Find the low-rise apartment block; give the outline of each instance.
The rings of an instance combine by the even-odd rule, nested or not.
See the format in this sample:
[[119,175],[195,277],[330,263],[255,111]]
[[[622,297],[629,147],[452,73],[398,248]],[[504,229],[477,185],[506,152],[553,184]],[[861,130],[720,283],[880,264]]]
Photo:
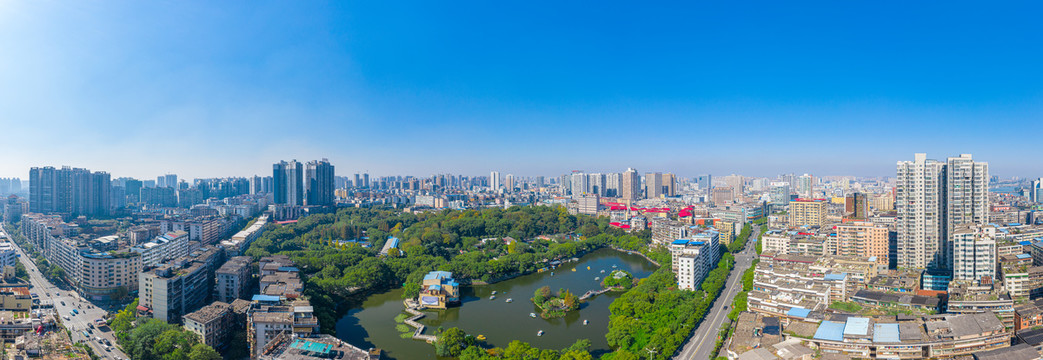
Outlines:
[[231,333],[237,327],[234,321],[235,317],[232,305],[220,301],[216,301],[184,316],[184,328],[199,335],[202,342],[215,349],[222,349],[224,348]]
[[216,301],[220,301],[230,303],[237,299],[245,299],[248,294],[246,293],[252,276],[252,266],[251,268],[252,257],[244,256],[237,256],[231,258],[216,271],[215,275],[216,279],[215,294]]
[[130,250],[141,254],[142,260],[142,265],[147,268],[156,266],[165,261],[176,259],[186,256],[189,250],[189,240],[188,233],[183,231],[166,232],[151,241],[132,247]]
[[153,318],[159,319],[171,323],[180,323],[183,316],[200,308],[209,302],[212,293],[213,275],[224,255],[221,249],[213,247],[205,247],[188,256],[166,263],[148,271],[141,273],[139,283],[139,306],[146,308]]

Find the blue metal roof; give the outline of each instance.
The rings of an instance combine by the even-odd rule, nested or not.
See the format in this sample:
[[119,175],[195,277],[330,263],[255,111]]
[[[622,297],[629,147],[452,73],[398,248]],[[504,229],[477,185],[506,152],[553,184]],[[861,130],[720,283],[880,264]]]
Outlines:
[[677,239],[672,242],[673,245],[684,245],[688,243],[689,241],[690,240],[682,239]]
[[794,307],[789,310],[786,315],[788,316],[795,317],[805,318],[810,314],[811,310],[809,309],[802,308],[798,307]]
[[824,276],[824,280],[842,280],[846,279],[846,273],[841,273],[839,274],[833,273],[829,274],[825,274]]
[[1019,242],[1020,245],[1025,246],[1031,245],[1031,242],[1026,240],[1024,241]]
[[890,323],[886,324],[874,324],[873,342],[880,343],[880,342],[891,343],[896,343],[900,342],[899,329],[899,325],[895,323]]
[[1029,254],[1027,254],[1021,253],[1023,254],[1018,254],[1015,256],[1019,259],[1027,259],[1033,257]]
[[425,275],[424,280],[445,279],[452,279],[452,276],[450,272],[444,271],[432,271]]
[[254,301],[267,302],[272,302],[279,301],[282,299],[278,296],[270,295],[257,294],[252,297],[253,302]]
[[843,333],[845,335],[865,336],[869,334],[869,318],[861,317],[848,317]]
[[700,246],[705,244],[705,242],[701,241],[692,241],[694,242],[689,242],[690,245]]
[[441,285],[433,284],[428,287],[428,290],[441,290]]
[[823,321],[819,326],[813,338],[815,339],[835,341],[842,341],[845,327],[844,323],[829,321]]

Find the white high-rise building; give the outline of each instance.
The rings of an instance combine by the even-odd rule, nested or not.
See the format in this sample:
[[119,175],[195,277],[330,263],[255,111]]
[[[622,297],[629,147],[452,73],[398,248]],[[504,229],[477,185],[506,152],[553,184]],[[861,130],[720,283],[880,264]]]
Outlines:
[[605,178],[605,196],[610,197],[619,197],[620,195],[621,183],[622,175],[619,173],[608,173]]
[[797,192],[800,197],[809,199],[814,197],[814,191],[813,193],[814,183],[814,176],[809,174],[805,174],[797,177]]
[[954,253],[953,241],[949,236],[959,225],[984,225],[989,223],[989,206],[988,191],[989,185],[988,164],[984,162],[975,162],[970,154],[962,154],[958,157],[952,157],[948,158],[946,169],[946,219],[947,223],[945,234],[948,241],[945,251],[947,264],[953,263],[950,255]]
[[910,268],[923,269],[929,267],[944,267],[944,257],[942,250],[944,220],[943,215],[944,210],[945,164],[939,161],[926,159],[926,153],[916,153],[913,161],[898,161],[897,166],[896,206],[897,214],[896,226],[897,230],[897,266],[901,268]]
[[950,158],[944,163],[926,158],[926,153],[916,153],[913,161],[898,161],[896,191],[898,266],[905,268],[934,268],[953,269],[954,245],[950,235],[955,228],[961,225],[983,225],[989,222],[988,189],[988,163],[974,162],[970,154]]
[[573,173],[571,176],[571,189],[573,197],[576,197],[590,192],[590,185],[588,176],[584,173]]
[[997,263],[996,243],[993,239],[995,235],[995,228],[990,226],[981,227],[974,225],[960,225],[953,232],[951,237],[953,242],[953,280],[962,280],[979,281],[984,277],[995,280]]
[[589,174],[588,179],[589,180],[591,193],[596,194],[602,197],[607,195],[606,190],[606,186],[607,178],[605,174],[598,173],[594,174]]
[[489,185],[490,183],[490,189],[492,189],[495,193],[500,187],[500,177],[499,172],[493,170],[490,174]]
[[1043,178],[1039,178],[1032,181],[1029,196],[1031,201],[1039,203],[1039,202],[1043,201]]

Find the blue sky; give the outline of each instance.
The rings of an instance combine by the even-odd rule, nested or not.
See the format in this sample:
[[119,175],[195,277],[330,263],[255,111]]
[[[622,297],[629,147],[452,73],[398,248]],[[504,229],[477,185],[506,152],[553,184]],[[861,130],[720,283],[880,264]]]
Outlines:
[[1037,145],[1043,112],[1043,6],[1033,2],[992,4],[969,2],[757,2],[714,4],[615,2],[330,2],[20,2],[0,1],[0,176],[26,176],[29,166],[65,164],[108,171],[117,176],[153,177],[167,171],[190,177],[265,174],[278,159],[328,157],[342,175],[366,170],[373,174],[502,173],[553,175],[576,169],[592,171],[672,171],[682,175],[740,173],[755,176],[808,172],[820,175],[893,175],[896,161],[910,159],[915,151],[937,158],[971,152],[998,176],[1041,176],[1043,148]]

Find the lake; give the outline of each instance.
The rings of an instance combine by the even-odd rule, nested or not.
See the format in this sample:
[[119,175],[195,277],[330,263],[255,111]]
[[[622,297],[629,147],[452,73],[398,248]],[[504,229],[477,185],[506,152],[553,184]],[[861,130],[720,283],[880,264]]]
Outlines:
[[[590,290],[600,289],[600,282],[595,277],[603,278],[613,270],[612,266],[628,271],[638,278],[648,277],[657,267],[643,258],[609,249],[600,249],[584,256],[579,261],[565,264],[551,272],[531,274],[489,285],[461,287],[462,305],[450,309],[424,311],[428,316],[419,321],[427,326],[424,334],[434,334],[438,328],[458,327],[469,334],[486,336],[485,346],[505,347],[513,340],[521,340],[540,348],[559,349],[569,346],[578,339],[589,339],[592,343],[592,351],[609,351],[606,339],[610,303],[622,293],[611,292],[595,297],[582,304],[580,310],[568,313],[564,318],[551,319],[531,318],[529,313],[540,313],[530,300],[537,287],[548,286],[555,292],[564,287],[579,296]],[[385,358],[402,360],[435,358],[433,346],[421,341],[401,338],[393,318],[404,311],[401,288],[373,295],[353,307],[336,325],[337,337],[363,349],[374,347],[384,350]],[[493,291],[497,292],[495,300],[488,300]],[[545,332],[543,336],[536,336],[541,329]],[[506,303],[506,298],[513,298],[513,303]],[[583,325],[583,320],[589,320],[589,325]]]

